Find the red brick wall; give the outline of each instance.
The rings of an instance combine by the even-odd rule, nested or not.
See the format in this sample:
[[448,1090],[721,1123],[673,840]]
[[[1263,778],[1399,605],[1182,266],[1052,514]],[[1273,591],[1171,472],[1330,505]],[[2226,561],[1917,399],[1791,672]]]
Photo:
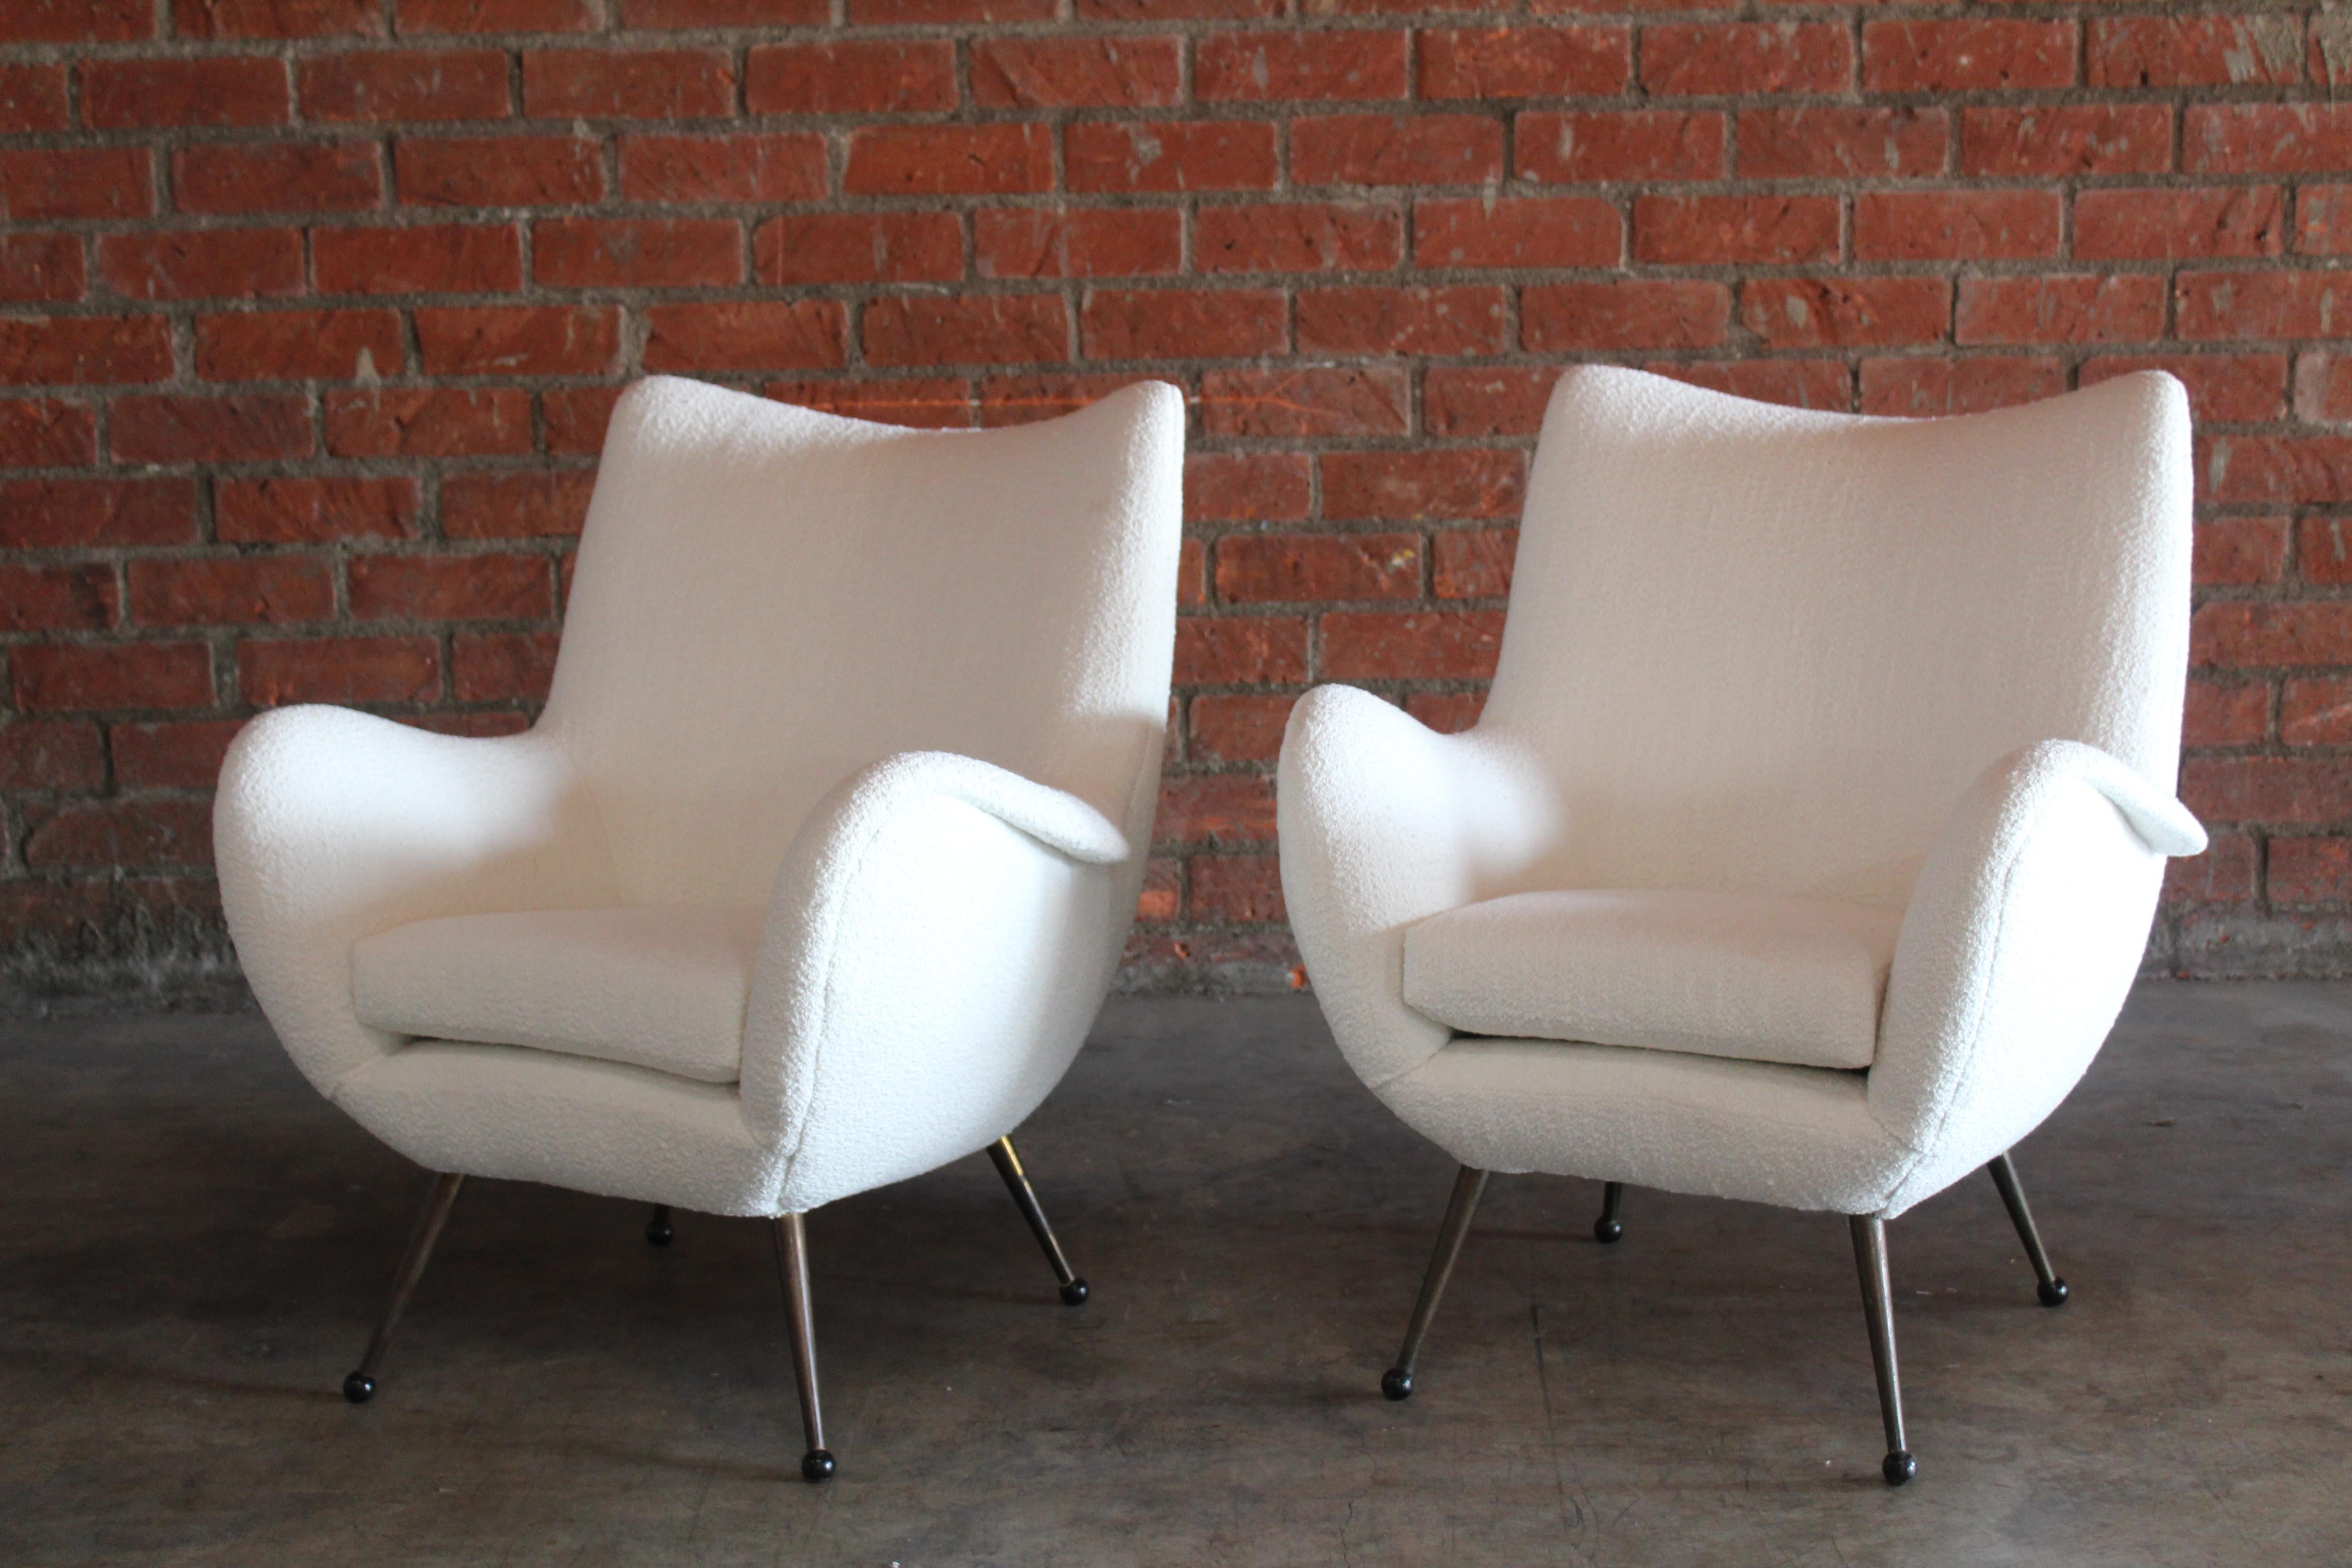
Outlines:
[[2351,970],[2352,671],[2352,363],[2331,352],[2352,314],[2352,109],[2327,100],[2352,59],[2352,21],[2304,4],[2196,11],[2131,3],[1906,5],[1637,0],[1463,0],[1448,13],[1379,0],[7,0],[0,5],[0,937],[21,976],[85,983],[217,961],[205,825],[207,784],[239,717],[279,701],[334,700],[474,733],[525,724],[548,676],[564,566],[614,390],[643,371],[678,371],[871,417],[959,426],[1037,418],[1147,374],[1181,383],[1194,404],[1175,739],[1135,973],[1279,984],[1287,973],[1268,776],[1287,705],[1313,680],[1362,681],[1446,727],[1474,715],[1501,626],[1522,476],[1544,389],[1561,363],[1601,357],[1811,406],[1909,415],[1982,408],[2160,363],[2189,382],[2200,422],[2200,611],[2184,787],[2217,847],[2178,870],[2158,956],[2190,973]]

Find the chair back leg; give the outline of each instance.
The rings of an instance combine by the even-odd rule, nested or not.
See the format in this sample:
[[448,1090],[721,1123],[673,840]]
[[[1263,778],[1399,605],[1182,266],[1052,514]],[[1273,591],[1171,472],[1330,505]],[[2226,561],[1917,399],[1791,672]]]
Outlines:
[[1009,1135],[990,1145],[989,1154],[1013,1198],[1045,1254],[1055,1276],[1062,1302],[1074,1308],[1084,1304],[1089,1297],[1088,1283],[1073,1270],[1034,1192]]
[[460,1173],[436,1173],[434,1185],[411,1235],[394,1279],[392,1293],[358,1369],[346,1375],[341,1388],[345,1398],[354,1405],[369,1402],[376,1389],[375,1375],[386,1352],[394,1332],[423,1274],[465,1179]]
[[1850,1226],[1864,1300],[1887,1447],[1881,1474],[1888,1485],[1902,1486],[1916,1474],[1916,1462],[1907,1447],[1902,1407],[1892,1308],[1892,1293],[1884,1221],[1876,1216],[1851,1215]]
[[2047,1255],[2009,1155],[2004,1153],[1991,1161],[1988,1167],[2037,1278],[2037,1295],[2043,1306],[2054,1308],[2063,1305],[2071,1294],[2066,1281],[2056,1274]]
[[1381,1377],[1382,1393],[1391,1400],[1404,1400],[1413,1392],[1412,1373],[1422,1344],[1468,1233],[1474,1215],[1490,1173],[1465,1165],[1459,1170],[1433,1256],[1429,1265],[1396,1363]]
[[1624,1191],[1624,1183],[1610,1182],[1604,1184],[1602,1212],[1592,1227],[1595,1240],[1603,1245],[1612,1245],[1622,1238],[1623,1227],[1619,1216]]
[[667,1247],[674,1238],[674,1229],[671,1223],[671,1211],[668,1205],[654,1205],[651,1215],[644,1232],[646,1241],[650,1247]]
[[824,1443],[817,1374],[804,1219],[801,1212],[775,1216],[772,1228],[778,1266],[786,1300],[792,1350],[806,1445],[800,1467],[804,1480],[814,1483],[828,1479],[835,1471],[835,1462]]

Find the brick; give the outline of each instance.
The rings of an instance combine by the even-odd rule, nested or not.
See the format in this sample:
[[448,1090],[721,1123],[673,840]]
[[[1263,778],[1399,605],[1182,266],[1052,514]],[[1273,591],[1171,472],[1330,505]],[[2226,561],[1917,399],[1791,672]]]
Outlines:
[[247,639],[236,650],[239,687],[243,700],[261,709],[299,702],[356,703],[408,703],[432,701],[440,696],[440,656],[436,640],[429,637],[341,637],[304,639]]
[[827,194],[827,160],[822,137],[808,133],[720,135],[625,135],[619,142],[619,189],[625,199],[653,203],[761,203],[814,200]]
[[1956,321],[1957,341],[1962,343],[2131,342],[2160,336],[2164,310],[2163,279],[2147,273],[2111,276],[2078,275],[1961,279]]
[[[2290,745],[2341,745],[2352,743],[2352,681],[2341,677],[2289,679],[2283,687],[2280,718],[2281,739]],[[2214,744],[2257,744],[2265,738],[2262,724],[2255,723],[2251,735],[2233,734],[2231,739],[2208,742]],[[2267,686],[2212,688],[2217,690],[2252,693],[2267,698]],[[2213,683],[2197,682],[2195,686],[2209,687]]]
[[2093,174],[2162,174],[2170,168],[2172,109],[2164,104],[2093,103],[2019,108],[1968,108],[1961,112],[1961,172],[1969,175],[2028,178]]
[[1433,542],[1433,592],[1440,599],[1502,597],[1509,594],[1517,534],[1516,528],[1444,531]]
[[2181,802],[2206,823],[2272,823],[2300,826],[2336,826],[2352,816],[2352,759],[2252,756],[2189,758],[2181,768]]
[[979,422],[983,427],[999,428],[1060,417],[1090,405],[1134,383],[1139,378],[1132,372],[1084,373],[1053,373],[984,376],[980,383]]
[[649,371],[720,371],[762,369],[830,369],[845,363],[847,317],[843,303],[829,300],[753,300],[657,305],[647,308],[644,365]]
[[1062,300],[1057,295],[1030,294],[950,298],[926,297],[884,299],[870,302],[862,310],[860,331],[866,359],[876,364],[906,366],[956,363],[1002,363],[1066,360],[1069,354],[1068,330]]
[[2352,185],[2304,184],[2297,188],[2294,250],[2299,254],[2325,256],[2352,254]]
[[2280,272],[2268,270],[2179,274],[2176,333],[2183,339],[2326,337],[2338,335],[2352,319],[2352,278],[2339,272]]
[[788,214],[763,222],[754,236],[755,270],[761,282],[781,285],[955,280],[963,277],[963,232],[956,214],[935,211]]
[[958,378],[904,377],[880,381],[819,381],[772,383],[762,389],[770,398],[853,418],[920,428],[966,428],[971,424],[971,398],[968,384]]
[[170,561],[132,561],[129,565],[129,601],[132,623],[148,626],[232,626],[307,622],[327,619],[334,613],[334,587],[324,563],[308,557],[258,556]]
[[997,123],[982,125],[917,125],[872,127],[853,132],[843,189],[851,195],[999,195],[1047,190],[1053,185],[1051,128],[1038,123]]
[[1504,618],[1500,611],[1357,611],[1327,613],[1320,617],[1319,676],[1331,679],[1491,679],[1499,648]]
[[846,0],[847,19],[853,26],[937,26],[960,23],[1039,22],[1052,20],[1056,12],[1055,0]]
[[117,596],[113,567],[102,564],[69,566],[30,566],[0,563],[0,633],[103,630],[115,625]]
[[1986,190],[1980,191],[1864,192],[1853,197],[1853,253],[1856,260],[1902,260],[2021,258],[2055,256],[2060,248],[2061,196],[2052,190]]
[[172,8],[176,33],[180,37],[211,39],[296,38],[381,36],[386,29],[379,0],[173,0]]
[[1421,268],[1614,268],[1623,254],[1623,223],[1614,205],[1593,197],[1563,196],[1509,200],[1422,198],[1415,203],[1415,265]]
[[0,789],[12,791],[75,790],[96,789],[105,783],[106,761],[99,727],[86,722],[19,720],[0,727]]
[[1168,208],[1118,209],[984,208],[974,213],[975,271],[980,278],[1041,278],[1127,276],[1176,273],[1182,266],[1182,220],[1181,213]]
[[152,463],[218,463],[280,460],[308,456],[314,450],[309,400],[299,395],[252,394],[220,396],[157,395],[118,398],[112,406],[109,427],[110,451],[117,461]]
[[521,59],[524,113],[535,118],[619,118],[665,120],[723,116],[731,112],[734,94],[733,67],[729,55],[717,50],[583,48],[525,52]]
[[1423,420],[1430,435],[1443,437],[1533,436],[1538,428],[1550,391],[1559,373],[1556,367],[1472,367],[1433,366],[1425,374],[1423,388]]
[[2337,584],[2352,583],[2352,538],[2347,538],[2347,520],[2335,516],[2302,518],[2295,530],[2295,557],[2298,575],[2306,583]]
[[0,317],[0,384],[132,383],[165,380],[173,372],[168,322],[159,315],[120,317]]
[[28,646],[13,649],[9,659],[14,702],[20,712],[39,712],[206,708],[215,702],[210,654],[201,642],[128,642],[112,646]]
[[1310,463],[1304,455],[1289,453],[1229,453],[1192,452],[1185,458],[1184,502],[1186,521],[1243,522],[1302,521],[1307,516],[1310,500]]
[[396,0],[402,33],[537,33],[591,30],[599,24],[589,0]]
[[591,454],[600,451],[610,415],[623,389],[614,386],[549,388],[541,394],[548,452],[553,453]]
[[1733,395],[1795,407],[1850,412],[1854,402],[1851,374],[1843,361],[1814,358],[1777,358],[1728,361],[1680,361],[1652,363],[1642,367],[1648,372]]
[[81,548],[185,543],[196,538],[196,487],[189,479],[89,479],[0,480],[0,548]]
[[388,309],[244,312],[198,317],[195,326],[195,362],[199,375],[214,381],[304,379],[367,381],[376,376],[400,374],[405,363],[400,316]]
[[[1633,205],[1633,255],[1637,260],[1654,263],[1714,265],[1825,262],[1838,259],[1841,226],[1840,202],[1832,195],[1773,195],[1766,196],[1643,196]],[[2056,201],[2051,197],[2053,240],[2055,236]]]
[[491,620],[546,618],[554,613],[554,597],[550,559],[539,554],[404,555],[362,554],[352,557],[346,568],[352,616],[360,620]]
[[1276,832],[1272,778],[1262,773],[1216,773],[1163,779],[1154,828],[1156,840],[1165,843],[1208,844],[1271,842]]
[[617,308],[584,305],[417,309],[413,315],[423,370],[427,375],[540,374],[594,374],[608,369],[619,349],[620,313]]
[[1204,429],[1211,436],[1283,437],[1401,435],[1409,427],[1410,385],[1402,370],[1386,367],[1302,367],[1209,371],[1202,375],[1201,408]]
[[0,64],[0,135],[66,130],[70,121],[66,72],[63,64]]
[[285,124],[291,116],[286,64],[278,58],[256,56],[206,56],[188,58],[84,60],[79,67],[82,116],[86,124],[98,129],[149,129],[188,126],[258,126]]
[[1871,346],[1933,342],[1943,339],[1952,316],[1951,287],[1947,279],[1927,278],[1811,278],[1748,279],[1740,287],[1741,321],[1773,347]]
[[1208,617],[1185,616],[1177,617],[1173,679],[1180,686],[1303,683],[1307,674],[1307,624],[1299,618],[1258,616]]
[[1507,99],[1613,95],[1622,90],[1631,78],[1632,45],[1630,29],[1621,26],[1517,26],[1486,29],[1427,29],[1419,33],[1416,43],[1416,92],[1424,100],[1501,98]]
[[[1155,22],[1193,19],[1249,20],[1276,17],[1283,13],[1283,0],[1075,0],[1075,16],[1083,20]],[[1324,0],[1308,0],[1307,13],[1314,16]]]
[[1136,909],[1136,919],[1142,922],[1163,922],[1175,920],[1180,912],[1181,894],[1181,862],[1172,858],[1152,857],[1147,860],[1145,876]]
[[2114,376],[2146,370],[2163,370],[2182,380],[2198,423],[2266,421],[2284,416],[2287,363],[2284,353],[2205,354],[2099,355],[2084,360],[2078,370],[2078,384],[2086,387]]
[[2198,857],[2170,859],[2166,869],[2163,898],[2168,908],[2186,903],[2250,902],[2254,899],[2258,859],[2255,841],[2249,836],[2234,834],[2213,834],[2209,837],[2209,849]]
[[2273,837],[2269,842],[2266,884],[2272,903],[2287,907],[2338,905],[2352,898],[2352,841],[2337,838],[2309,837]]
[[1074,193],[1131,193],[1269,189],[1276,184],[1276,162],[1274,125],[1264,121],[1082,121],[1068,126],[1065,140],[1066,188]]
[[58,399],[32,398],[28,399],[0,399],[0,467],[89,466],[97,461],[96,423],[89,406]]
[[1170,107],[1182,101],[1180,44],[1175,38],[1117,36],[1091,37],[1006,37],[976,39],[971,47],[970,67],[973,102],[984,108]]
[[1305,185],[1344,184],[1369,185],[1477,184],[1499,180],[1503,174],[1503,129],[1496,120],[1475,115],[1430,114],[1418,116],[1341,115],[1297,120],[1291,127],[1291,178]]
[[1229,536],[1216,543],[1214,578],[1219,595],[1232,603],[1408,599],[1419,597],[1421,584],[1420,539],[1414,534],[1362,535],[1253,534]]
[[206,803],[180,800],[112,801],[69,805],[43,819],[26,838],[24,850],[26,864],[36,870],[61,867],[103,868],[115,872],[160,867],[208,867],[212,864],[211,814]]
[[117,779],[125,789],[210,789],[215,784],[226,750],[245,721],[230,719],[119,723],[109,728]]
[[38,302],[79,300],[86,293],[87,284],[81,240],[77,235],[21,233],[0,234],[0,302]]
[[2332,86],[2343,84],[2352,73],[2352,27],[2339,12],[2323,10],[2310,16],[2306,67],[2312,80]]
[[416,480],[404,477],[295,477],[215,480],[215,532],[225,542],[285,544],[332,542],[344,540],[412,537],[415,531],[418,505]]
[[14,0],[0,11],[0,43],[126,43],[146,40],[155,35],[155,16],[152,0]]
[[146,216],[154,210],[152,153],[142,146],[0,150],[0,216],[17,223]]
[[527,454],[531,448],[530,395],[519,389],[397,388],[329,393],[324,400],[327,450],[336,457],[439,457]]
[[1207,552],[1205,542],[1196,537],[1180,540],[1176,600],[1179,610],[1197,609],[1206,603],[1207,596],[1205,563]]
[[1291,695],[1207,694],[1193,698],[1189,705],[1188,726],[1192,756],[1207,763],[1274,762],[1278,756],[1288,715],[1297,700]]
[[329,122],[397,122],[505,119],[511,111],[508,56],[494,49],[403,49],[326,55],[302,60],[298,79],[300,100],[306,119]]
[[522,286],[521,247],[518,230],[510,224],[427,224],[392,227],[322,227],[311,231],[311,250],[316,286],[324,294],[373,294],[505,292]]
[[1479,721],[1486,698],[1485,690],[1456,692],[1415,692],[1407,695],[1404,705],[1407,712],[1428,728],[1439,733],[1457,733],[1470,729]]
[[1537,353],[1583,350],[1701,348],[1725,342],[1730,319],[1731,293],[1722,283],[1694,279],[1624,279],[1529,286],[1521,291],[1521,346]]
[[98,239],[98,273],[104,285],[118,295],[149,300],[204,298],[269,298],[300,294],[305,289],[301,234],[294,229],[239,228],[105,235]]
[[1831,93],[1844,91],[1853,80],[1853,49],[1846,27],[1838,24],[1773,22],[1648,26],[1642,37],[1642,85],[1651,95],[1743,96],[1773,93]]
[[2193,103],[2184,110],[2181,139],[2181,168],[2190,174],[2264,174],[2324,173],[2352,169],[2352,104]]
[[2281,581],[2287,553],[2288,521],[2281,517],[2207,517],[2196,524],[2192,578],[2198,585],[2259,585]]
[[1525,457],[1518,451],[1439,448],[1435,450],[1328,453],[1321,457],[1322,515],[1327,521],[1450,520],[1516,516],[1524,499]]
[[1947,166],[1948,112],[1937,108],[1857,108],[1840,106],[1744,110],[1737,116],[1736,139],[1739,174],[1748,178],[1909,178],[1941,174]]
[[943,40],[856,40],[763,46],[751,50],[744,71],[747,109],[754,114],[853,114],[928,112],[952,110],[958,103],[953,44]]
[[1402,257],[1402,209],[1391,203],[1323,203],[1230,205],[1201,207],[1193,216],[1195,266],[1203,272],[1300,272],[1381,269],[1394,266]]
[[394,148],[394,169],[400,201],[406,204],[497,207],[573,205],[602,200],[606,189],[597,142],[591,138],[566,136],[403,138]]
[[1089,290],[1080,312],[1081,344],[1085,357],[1100,359],[1241,357],[1284,353],[1288,347],[1287,300],[1279,289],[1197,289],[1113,290]]
[[1506,292],[1499,288],[1477,286],[1447,287],[1378,287],[1304,289],[1297,291],[1297,331],[1300,352],[1356,354],[1418,354],[1453,356],[1499,353],[1507,347]]
[[1633,111],[1523,112],[1517,120],[1517,172],[1520,176],[1543,183],[1570,184],[1715,179],[1723,175],[1727,117],[1713,110],[1648,110]]
[[2187,190],[2105,189],[2082,191],[2075,195],[2074,252],[2079,258],[2159,260],[2219,257],[2273,257],[2281,253],[2285,218],[2283,189],[2275,185]]
[[542,220],[532,226],[533,282],[548,288],[667,288],[731,285],[742,281],[742,232],[732,218],[616,219],[565,218]]
[[351,210],[378,205],[383,189],[376,146],[371,142],[307,142],[268,144],[205,143],[182,148],[173,155],[173,186],[183,211],[214,214]]
[[1863,26],[1862,79],[1865,90],[1875,92],[1942,92],[2064,88],[2074,84],[2078,30],[2073,22],[1974,19],[1867,22]]
[[2063,363],[2053,358],[2004,355],[1964,358],[1872,358],[1861,364],[1861,412],[1867,415],[1903,417],[1926,417],[1979,413],[2056,395],[2067,390]]
[[1196,856],[1189,859],[1191,913],[1194,920],[1241,922],[1268,922],[1286,920],[1277,858],[1274,854]]
[[2200,477],[2207,499],[2221,503],[2331,503],[2352,497],[2352,438],[2331,435],[2297,437],[2217,436],[2200,444]]
[[2188,683],[2184,710],[2182,742],[2185,747],[2200,748],[2262,744],[2268,738],[2271,692],[2267,683],[2235,684],[2197,679]]
[[2291,83],[2300,79],[2304,47],[2299,17],[2274,14],[2245,16],[2158,16],[2094,18],[2085,48],[2087,84],[2095,88],[2156,88]]
[[586,468],[453,473],[441,480],[438,514],[443,536],[455,540],[579,536],[594,485],[594,470]]
[[830,9],[827,0],[621,0],[621,20],[629,28],[739,28],[823,26],[827,20]]
[[551,681],[558,647],[558,637],[550,633],[461,633],[453,637],[451,667],[453,695],[460,702],[520,701],[543,703]]
[[2249,668],[2352,664],[2352,601],[2285,602],[2231,600],[2202,605],[2192,616],[2191,666]]
[[1203,35],[1195,45],[1193,92],[1203,102],[1398,100],[1408,96],[1407,37],[1402,30],[1350,29],[1307,31],[1215,32]]

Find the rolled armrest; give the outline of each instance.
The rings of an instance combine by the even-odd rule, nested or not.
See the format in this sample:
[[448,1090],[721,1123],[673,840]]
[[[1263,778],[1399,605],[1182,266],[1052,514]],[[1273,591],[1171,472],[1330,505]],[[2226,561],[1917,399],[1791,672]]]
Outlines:
[[2201,851],[2204,831],[2179,804],[2108,752],[2074,741],[2044,741],[2000,758],[1973,784],[1939,830],[1906,910],[1892,968],[1868,1092],[1872,1112],[1916,1154],[1885,1210],[1896,1214],[2008,1148],[2042,1121],[2080,1079],[2104,1041],[2138,970],[2168,856]]
[[270,711],[245,726],[227,752],[215,802],[215,853],[225,914],[248,983],[291,1056],[313,1083],[331,1098],[341,1078],[396,1046],[399,1038],[360,1025],[352,1012],[349,953],[355,940],[413,920],[495,910],[606,904],[616,900],[595,807],[559,743],[537,733],[490,739],[448,737],[349,710],[303,705]]

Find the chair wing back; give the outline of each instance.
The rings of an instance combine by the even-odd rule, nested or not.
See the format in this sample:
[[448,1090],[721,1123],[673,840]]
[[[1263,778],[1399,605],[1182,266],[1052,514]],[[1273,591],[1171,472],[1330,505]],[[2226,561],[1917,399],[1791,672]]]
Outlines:
[[1182,435],[1180,396],[1169,386],[1144,383],[1057,421],[992,432],[917,432],[834,416],[689,381],[657,377],[633,387],[615,408],[589,512],[545,724],[563,739],[597,803],[624,897],[645,902],[762,900],[796,830],[819,798],[859,768],[903,750],[940,750],[974,756],[1086,798],[1142,845],[1148,837],[1172,646]]
[[2083,741],[2114,752],[2168,795],[2175,782],[2188,643],[2191,476],[2186,397],[2168,375],[2138,374],[2042,404],[1979,416],[1911,422],[1806,412],[1755,404],[1633,371],[1592,366],[1569,374],[1553,395],[1531,479],[1500,667],[1480,730],[1538,752],[1561,790],[1566,837],[1529,885],[1691,888],[1902,904],[1943,818],[1980,770],[2015,747],[2051,737]]

